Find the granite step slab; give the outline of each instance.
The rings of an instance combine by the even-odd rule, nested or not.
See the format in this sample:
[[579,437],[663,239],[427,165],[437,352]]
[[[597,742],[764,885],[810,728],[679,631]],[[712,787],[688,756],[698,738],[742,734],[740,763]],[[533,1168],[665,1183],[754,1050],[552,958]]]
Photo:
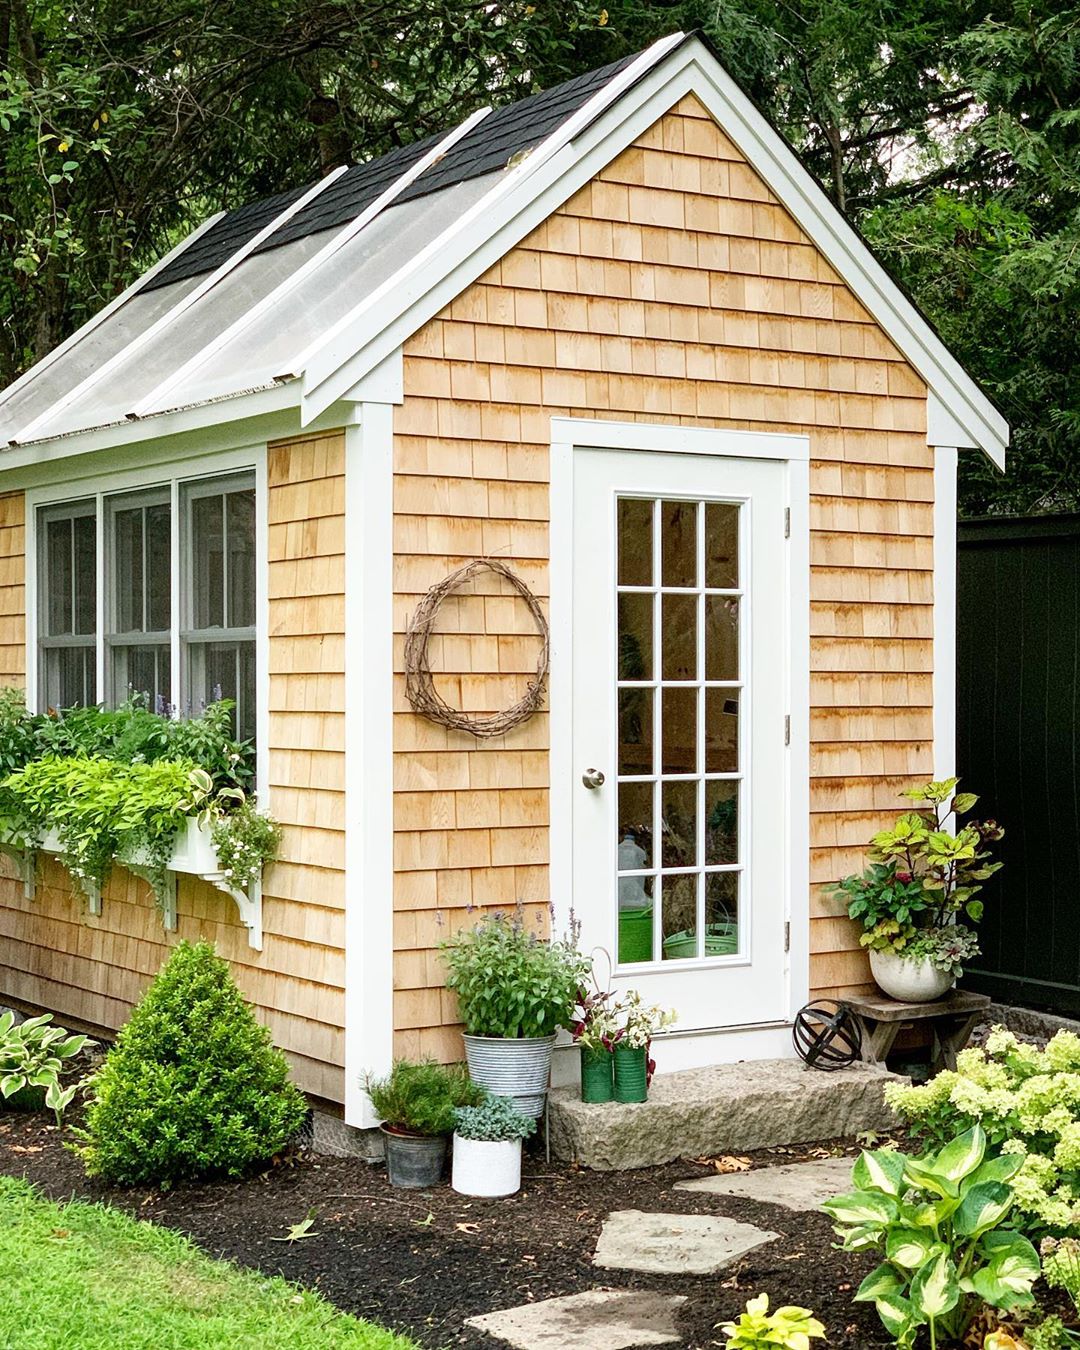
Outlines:
[[684,1295],[666,1295],[655,1292],[595,1289],[572,1295],[558,1297],[470,1318],[465,1323],[518,1350],[619,1350],[676,1343],[682,1339],[675,1322],[677,1311],[687,1301]]
[[765,1167],[740,1173],[719,1174],[675,1183],[674,1190],[745,1198],[801,1212],[818,1210],[825,1200],[851,1189],[851,1172],[855,1160],[852,1156]]

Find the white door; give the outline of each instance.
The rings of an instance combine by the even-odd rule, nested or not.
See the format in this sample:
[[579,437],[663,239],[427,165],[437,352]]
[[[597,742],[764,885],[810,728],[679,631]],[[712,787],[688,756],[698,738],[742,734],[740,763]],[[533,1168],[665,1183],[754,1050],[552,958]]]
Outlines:
[[679,453],[578,449],[573,452],[573,890],[583,949],[603,948],[613,959],[616,987],[638,987],[646,999],[677,1010],[679,1030],[737,1027],[788,1017],[785,828],[785,715],[788,609],[785,543],[786,467],[782,462]]

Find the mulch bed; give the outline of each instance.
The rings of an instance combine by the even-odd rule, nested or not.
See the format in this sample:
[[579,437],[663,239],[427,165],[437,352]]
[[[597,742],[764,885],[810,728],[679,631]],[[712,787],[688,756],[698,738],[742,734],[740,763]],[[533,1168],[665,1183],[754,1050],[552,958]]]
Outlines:
[[[890,1345],[872,1306],[851,1303],[852,1291],[875,1262],[872,1257],[834,1252],[831,1228],[825,1215],[800,1213],[743,1199],[672,1191],[672,1182],[714,1172],[715,1165],[689,1160],[654,1169],[616,1173],[591,1172],[528,1155],[522,1193],[507,1200],[468,1200],[445,1186],[429,1193],[391,1189],[382,1168],[357,1160],[302,1155],[248,1181],[181,1186],[171,1191],[113,1190],[89,1181],[48,1115],[0,1114],[0,1172],[27,1178],[53,1199],[93,1198],[186,1233],[211,1254],[315,1288],[341,1308],[413,1336],[426,1350],[495,1350],[496,1341],[463,1325],[466,1317],[597,1287],[651,1288],[689,1296],[680,1316],[684,1350],[727,1344],[715,1325],[737,1314],[749,1296],[768,1290],[773,1304],[794,1303],[812,1308],[825,1324],[834,1350],[869,1350]],[[594,1269],[590,1262],[602,1220],[619,1208],[726,1215],[782,1234],[715,1277],[655,1276]],[[842,1140],[824,1148],[775,1150],[745,1156],[755,1166],[852,1151]],[[292,1242],[274,1241],[311,1214],[311,1236]]]

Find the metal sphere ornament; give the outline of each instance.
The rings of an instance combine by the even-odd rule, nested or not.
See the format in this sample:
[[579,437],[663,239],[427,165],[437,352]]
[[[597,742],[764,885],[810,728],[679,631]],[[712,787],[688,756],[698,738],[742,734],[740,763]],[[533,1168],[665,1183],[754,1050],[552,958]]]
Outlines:
[[858,1019],[848,1006],[831,1000],[820,1000],[804,1006],[795,1017],[792,1034],[795,1051],[807,1066],[826,1071],[841,1069],[854,1063],[861,1056],[861,1032]]

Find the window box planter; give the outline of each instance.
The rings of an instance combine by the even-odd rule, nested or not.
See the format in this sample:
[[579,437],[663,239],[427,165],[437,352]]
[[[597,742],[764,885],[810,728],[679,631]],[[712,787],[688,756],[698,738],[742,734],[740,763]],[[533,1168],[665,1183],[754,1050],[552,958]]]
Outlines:
[[[176,879],[178,875],[196,876],[231,898],[237,907],[240,920],[247,929],[250,947],[262,950],[262,899],[261,880],[257,877],[246,891],[232,886],[220,867],[209,826],[191,817],[177,834],[169,864],[167,891],[162,906],[163,925],[167,931],[175,931],[177,922],[176,899]],[[0,849],[12,858],[18,868],[27,898],[32,898],[34,891],[34,850],[27,849],[12,841],[0,841]],[[129,856],[119,855],[115,861],[133,874],[149,881],[146,855],[140,850]],[[55,856],[63,852],[58,833],[48,830],[39,842],[40,851]],[[102,911],[102,896],[96,891],[89,896],[90,913],[100,915]]]

